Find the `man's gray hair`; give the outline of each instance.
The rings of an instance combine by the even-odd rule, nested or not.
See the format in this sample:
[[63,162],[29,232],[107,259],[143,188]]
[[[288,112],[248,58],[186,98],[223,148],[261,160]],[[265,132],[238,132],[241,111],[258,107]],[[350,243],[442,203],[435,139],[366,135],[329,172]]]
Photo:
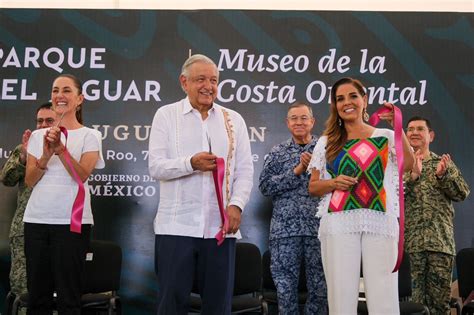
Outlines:
[[303,107],[307,107],[309,111],[311,117],[313,117],[313,112],[311,106],[306,103],[298,101],[296,101],[296,102],[290,105],[287,112],[288,114],[290,110],[294,108]]
[[191,56],[184,62],[184,63],[182,67],[181,73],[184,77],[188,77],[189,73],[189,67],[193,64],[199,62],[209,64],[211,64],[217,67],[214,61],[208,57],[204,55],[200,54],[195,54]]

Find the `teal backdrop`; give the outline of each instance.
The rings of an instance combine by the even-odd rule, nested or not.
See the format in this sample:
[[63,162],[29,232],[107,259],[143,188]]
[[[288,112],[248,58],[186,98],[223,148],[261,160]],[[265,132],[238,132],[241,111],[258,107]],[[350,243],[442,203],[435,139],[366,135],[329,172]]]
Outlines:
[[[431,148],[438,153],[450,153],[469,184],[473,184],[474,50],[473,13],[435,13],[343,12],[202,10],[193,11],[117,10],[26,10],[0,9],[0,165],[5,162],[10,152],[20,141],[23,130],[34,127],[35,108],[41,103],[48,100],[53,79],[61,73],[71,73],[83,80],[86,99],[84,106],[85,124],[101,130],[106,167],[90,177],[95,224],[92,237],[116,241],[121,245],[124,255],[121,295],[124,301],[125,314],[152,314],[157,287],[154,274],[154,237],[152,224],[159,200],[159,184],[150,179],[147,168],[148,133],[153,116],[159,107],[184,97],[178,81],[181,65],[190,53],[203,53],[215,60],[221,70],[218,103],[240,112],[248,124],[255,167],[254,189],[244,213],[242,227],[243,241],[256,243],[262,252],[267,248],[271,203],[258,192],[258,178],[265,156],[273,146],[289,137],[285,122],[287,106],[296,100],[310,103],[316,116],[315,134],[321,134],[328,114],[329,87],[340,77],[349,76],[361,79],[367,87],[370,99],[369,112],[373,112],[383,100],[391,101],[401,108],[404,116],[423,115],[432,120],[437,136]],[[16,202],[16,189],[0,186],[0,234],[1,260],[0,297],[7,293],[8,231]],[[455,228],[457,249],[474,246],[474,217],[472,196],[456,206]]]

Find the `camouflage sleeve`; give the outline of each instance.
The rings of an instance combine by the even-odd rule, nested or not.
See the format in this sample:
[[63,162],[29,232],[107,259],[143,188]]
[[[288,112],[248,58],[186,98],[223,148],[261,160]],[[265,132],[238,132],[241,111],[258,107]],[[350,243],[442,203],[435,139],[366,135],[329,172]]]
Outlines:
[[21,145],[18,145],[11,154],[7,161],[3,167],[0,174],[0,180],[4,185],[9,186],[15,186],[25,175],[26,166],[23,164],[20,159],[21,149]]
[[416,198],[414,191],[414,187],[419,181],[419,179],[413,180],[410,175],[411,172],[405,172],[403,176],[404,187],[404,191],[406,198],[410,198],[411,197]]
[[462,201],[469,195],[470,189],[468,185],[465,181],[460,171],[455,164],[451,161],[450,165],[449,165],[445,175],[441,179],[437,179],[439,186],[445,195],[453,201],[457,202]]

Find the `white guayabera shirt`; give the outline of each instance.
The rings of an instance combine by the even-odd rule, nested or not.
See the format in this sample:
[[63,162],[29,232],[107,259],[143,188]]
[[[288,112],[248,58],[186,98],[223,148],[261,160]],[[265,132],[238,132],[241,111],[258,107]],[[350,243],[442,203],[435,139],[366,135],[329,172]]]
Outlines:
[[[196,237],[213,238],[220,228],[221,220],[213,181],[212,172],[193,171],[191,164],[191,157],[197,153],[204,151],[209,151],[209,140],[212,145],[212,153],[225,160],[225,172],[223,188],[224,207],[235,205],[243,209],[248,201],[253,183],[253,165],[247,128],[241,115],[214,103],[207,118],[203,121],[200,113],[190,105],[189,98],[161,107],[156,113],[151,127],[149,147],[149,170],[152,177],[160,181],[160,197],[158,209],[154,222],[154,230],[156,234],[176,235]],[[241,238],[240,231],[230,237]]]

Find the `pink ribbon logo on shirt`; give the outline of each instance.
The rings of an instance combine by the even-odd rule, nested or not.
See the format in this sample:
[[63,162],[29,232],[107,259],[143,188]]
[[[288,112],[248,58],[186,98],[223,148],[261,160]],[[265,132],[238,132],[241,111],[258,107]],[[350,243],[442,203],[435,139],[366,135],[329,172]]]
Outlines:
[[[402,139],[402,128],[403,130],[402,121],[402,114],[399,108],[393,105],[394,119],[394,123],[395,149],[397,158],[397,162],[399,177],[399,204],[400,208],[399,219],[399,231],[398,254],[396,264],[392,272],[398,272],[403,257],[404,235],[404,201],[403,178],[403,171],[404,157]],[[391,112],[392,110],[384,106],[382,106],[370,117],[369,122],[370,125],[375,126],[380,122],[379,114]]]
[[[73,179],[75,180],[78,185],[78,191],[72,207],[70,226],[70,231],[81,234],[82,221],[83,211],[85,199],[85,189],[82,181],[77,173],[74,168],[68,151],[66,149],[64,152],[64,158],[69,169],[73,175]],[[66,147],[68,135],[67,129],[64,126],[59,127],[61,131],[65,136],[66,139],[65,144]]]
[[225,163],[223,158],[216,158],[216,164],[217,166],[215,170],[213,170],[213,176],[215,189],[219,208],[222,223],[222,227],[215,236],[218,246],[219,246],[224,242],[225,238],[225,231],[228,231],[229,223],[227,215],[224,208],[223,198],[222,191],[224,175]]

